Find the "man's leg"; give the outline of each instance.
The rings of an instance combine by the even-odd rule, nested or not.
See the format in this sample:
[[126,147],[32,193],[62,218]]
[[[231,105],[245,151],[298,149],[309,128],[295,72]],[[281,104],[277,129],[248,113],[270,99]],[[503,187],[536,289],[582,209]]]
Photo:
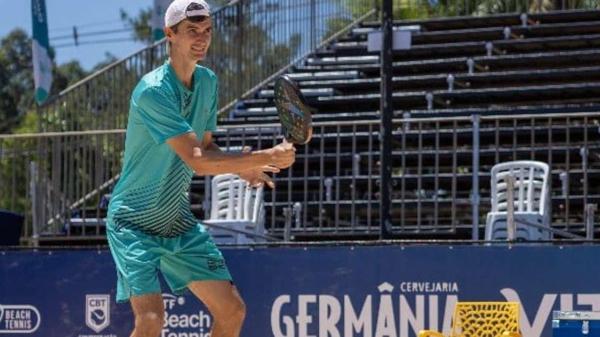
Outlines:
[[238,337],[245,317],[245,305],[236,288],[228,281],[194,281],[187,286],[207,307],[214,319],[211,331],[211,337]]
[[164,323],[164,306],[161,294],[147,294],[149,295],[133,296],[130,299],[135,318],[135,327],[130,337],[159,337]]

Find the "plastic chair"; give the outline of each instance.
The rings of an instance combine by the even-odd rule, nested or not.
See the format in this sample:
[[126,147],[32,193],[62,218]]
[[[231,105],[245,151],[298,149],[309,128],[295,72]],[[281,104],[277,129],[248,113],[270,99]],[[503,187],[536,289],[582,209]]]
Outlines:
[[[265,234],[264,221],[263,187],[255,188],[251,187],[247,182],[236,175],[232,174],[224,174],[213,177],[211,185],[211,205],[210,218],[202,222],[207,226],[216,243],[227,243],[242,244],[258,242],[263,242],[264,240],[256,237],[252,237],[251,233],[261,234]],[[224,228],[210,227],[211,223],[220,227],[226,227],[245,231],[249,234],[240,233]]]
[[546,163],[534,161],[514,161],[497,164],[493,167],[491,173],[491,210],[486,217],[485,240],[500,240],[507,239],[507,176],[513,176],[514,216],[516,227],[515,240],[549,240],[553,237],[552,232],[526,225],[526,221],[550,228],[551,218],[550,177],[550,169]]
[[[520,337],[519,320],[519,312],[520,310],[518,302],[458,302],[455,308],[452,323],[451,331],[449,337]],[[423,330],[419,332],[419,337],[445,337],[442,333],[431,330]]]

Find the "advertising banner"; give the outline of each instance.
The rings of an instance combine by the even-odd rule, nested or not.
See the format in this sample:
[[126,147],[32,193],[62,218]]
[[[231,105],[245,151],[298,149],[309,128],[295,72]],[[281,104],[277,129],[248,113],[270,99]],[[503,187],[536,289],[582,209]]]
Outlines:
[[[420,329],[432,329],[449,333],[454,305],[457,301],[517,301],[521,303],[520,325],[524,337],[551,337],[552,310],[579,310],[600,311],[600,267],[595,258],[600,255],[600,247],[591,245],[567,246],[517,246],[509,247],[473,246],[417,245],[411,246],[338,246],[223,249],[228,265],[247,306],[247,318],[241,335],[249,337],[414,337]],[[115,303],[116,274],[112,258],[107,250],[40,251],[0,251],[0,333],[18,336],[99,336],[108,337],[129,335],[133,325],[133,317],[128,303]],[[163,300],[166,316],[162,337],[207,337],[213,322],[207,310],[189,292],[182,296],[173,295],[163,281]]]
[[31,0],[33,34],[32,39],[32,54],[33,60],[35,93],[34,96],[38,104],[42,104],[47,98],[50,92],[52,81],[52,62],[49,53],[49,48],[48,25],[46,8],[45,4],[45,0]]

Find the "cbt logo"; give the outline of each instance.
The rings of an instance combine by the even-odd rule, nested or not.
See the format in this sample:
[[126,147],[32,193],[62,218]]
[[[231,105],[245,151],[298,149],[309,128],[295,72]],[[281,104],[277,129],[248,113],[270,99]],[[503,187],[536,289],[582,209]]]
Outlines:
[[86,325],[97,333],[101,332],[104,329],[110,324],[110,295],[100,295],[96,294],[94,295],[86,295]]
[[32,305],[0,305],[0,334],[9,333],[34,333],[38,328],[40,326],[41,318],[39,311]]

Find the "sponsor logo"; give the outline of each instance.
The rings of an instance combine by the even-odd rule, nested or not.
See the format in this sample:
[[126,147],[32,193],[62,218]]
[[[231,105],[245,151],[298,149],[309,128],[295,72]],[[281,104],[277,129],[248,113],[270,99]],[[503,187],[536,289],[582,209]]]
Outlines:
[[207,264],[208,262],[208,268],[212,271],[214,271],[218,269],[224,269],[225,267],[225,262],[223,259],[213,258],[209,258]]
[[[454,307],[460,296],[460,288],[458,282],[439,281],[427,282],[401,282],[396,285],[386,282],[379,284],[373,292],[362,296],[354,294],[343,294],[336,296],[325,294],[282,294],[273,300],[270,316],[272,335],[278,337],[322,336],[341,337],[371,336],[380,337],[408,337],[417,336],[419,331],[425,329],[437,330],[447,335],[450,331]],[[540,294],[540,296],[527,302],[534,305],[524,306],[516,288],[501,288],[494,299],[512,301],[521,303],[520,324],[522,335],[530,337],[541,337],[551,318],[552,310],[569,311],[573,310],[600,311],[600,293],[554,293]]]
[[205,10],[205,7],[201,4],[194,2],[193,2],[189,4],[186,9],[186,12],[197,11],[201,10]]
[[161,333],[161,337],[209,337],[212,321],[212,317],[206,312],[202,310],[197,310],[197,302],[191,303],[194,311],[186,310],[186,299],[181,296],[177,296],[163,292],[162,296],[165,309],[165,322]]
[[8,305],[0,304],[0,334],[11,333],[9,334],[18,333],[28,334],[36,332],[39,327],[41,320],[40,314],[37,308],[31,305]]
[[110,325],[110,296],[105,294],[99,295],[95,294],[93,295],[86,295],[86,325],[91,329],[97,333],[99,333]]

